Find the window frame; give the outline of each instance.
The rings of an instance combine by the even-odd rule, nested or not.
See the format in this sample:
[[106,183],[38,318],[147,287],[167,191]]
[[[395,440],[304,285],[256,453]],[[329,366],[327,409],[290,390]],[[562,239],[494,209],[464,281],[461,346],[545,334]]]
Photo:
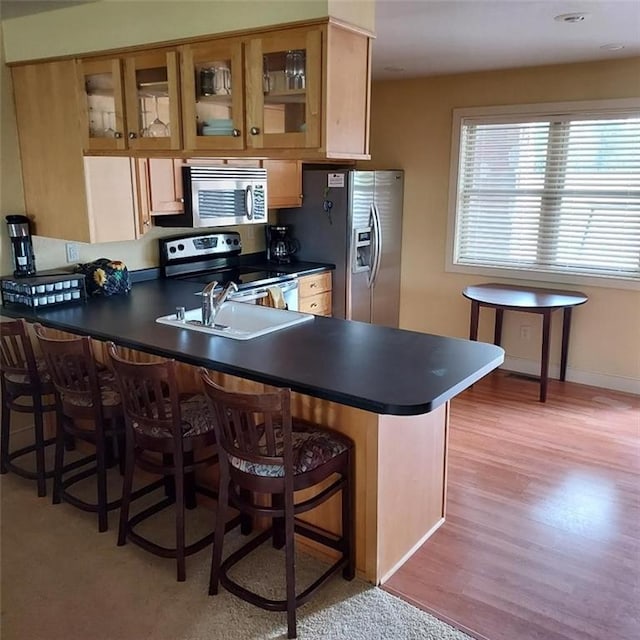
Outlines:
[[454,263],[457,225],[458,180],[461,162],[460,144],[463,120],[473,118],[483,118],[483,124],[495,119],[496,123],[533,121],[537,118],[553,116],[569,116],[574,119],[599,117],[603,119],[640,111],[640,98],[626,98],[622,99],[510,105],[483,107],[453,108],[449,184],[447,234],[445,272],[480,275],[485,275],[503,279],[525,280],[537,283],[575,284],[626,289],[640,290],[640,277],[622,277],[599,275],[590,275],[567,272],[557,273],[535,269],[525,269],[502,266],[491,267],[487,266],[463,265]]

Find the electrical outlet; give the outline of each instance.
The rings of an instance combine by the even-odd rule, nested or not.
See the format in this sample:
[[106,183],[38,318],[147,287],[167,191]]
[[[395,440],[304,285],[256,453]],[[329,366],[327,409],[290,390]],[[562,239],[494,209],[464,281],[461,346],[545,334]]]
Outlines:
[[530,341],[531,337],[531,327],[527,325],[521,325],[520,328],[520,339],[526,341]]
[[77,243],[66,243],[66,257],[67,263],[79,263],[79,251]]

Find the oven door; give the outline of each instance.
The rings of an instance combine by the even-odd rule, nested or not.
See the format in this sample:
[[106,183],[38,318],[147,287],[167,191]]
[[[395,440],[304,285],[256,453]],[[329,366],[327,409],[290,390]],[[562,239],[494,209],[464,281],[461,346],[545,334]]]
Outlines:
[[[274,284],[269,286],[277,286],[281,290],[287,310],[294,311],[298,311],[299,307],[299,299],[298,284],[297,280],[290,280],[283,282]],[[232,295],[231,299],[235,301],[257,304],[258,300],[265,299],[268,295],[268,286],[258,286],[250,289],[244,289]]]

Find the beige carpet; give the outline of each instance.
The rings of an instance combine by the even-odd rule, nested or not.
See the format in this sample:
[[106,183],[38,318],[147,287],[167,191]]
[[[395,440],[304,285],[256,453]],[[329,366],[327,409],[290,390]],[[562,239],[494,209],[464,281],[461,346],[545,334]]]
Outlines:
[[[116,546],[117,511],[110,515],[110,531],[98,534],[95,517],[65,504],[52,506],[49,498],[36,498],[35,484],[11,474],[1,476],[2,506],[2,640],[237,640],[286,638],[286,613],[267,612],[243,602],[224,590],[214,597],[207,596],[210,548],[188,559],[186,583],[175,582],[175,561],[157,558],[130,544],[120,548]],[[308,603],[298,610],[298,636],[301,640],[324,639],[375,640],[382,639],[470,640],[466,635],[384,591],[356,579],[350,583],[336,576]],[[262,593],[280,594],[279,585],[283,583],[281,553],[265,546],[236,568],[236,576],[260,585]],[[320,567],[317,560],[302,553],[297,561],[300,585],[311,581]],[[213,513],[204,507],[188,513],[191,536],[210,525]],[[154,531],[171,532],[173,513],[169,510],[151,525]],[[227,538],[225,553],[244,538],[234,531]]]

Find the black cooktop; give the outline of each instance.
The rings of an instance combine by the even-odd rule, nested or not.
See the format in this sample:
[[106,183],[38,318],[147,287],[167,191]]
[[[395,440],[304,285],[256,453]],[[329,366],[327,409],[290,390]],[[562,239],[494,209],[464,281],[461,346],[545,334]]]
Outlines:
[[207,284],[213,281],[217,281],[222,287],[232,281],[235,282],[239,289],[245,289],[261,285],[266,285],[287,279],[291,279],[295,276],[284,272],[272,270],[261,270],[257,271],[251,267],[236,267],[232,268],[219,269],[188,274],[186,274],[172,278],[186,281]]

